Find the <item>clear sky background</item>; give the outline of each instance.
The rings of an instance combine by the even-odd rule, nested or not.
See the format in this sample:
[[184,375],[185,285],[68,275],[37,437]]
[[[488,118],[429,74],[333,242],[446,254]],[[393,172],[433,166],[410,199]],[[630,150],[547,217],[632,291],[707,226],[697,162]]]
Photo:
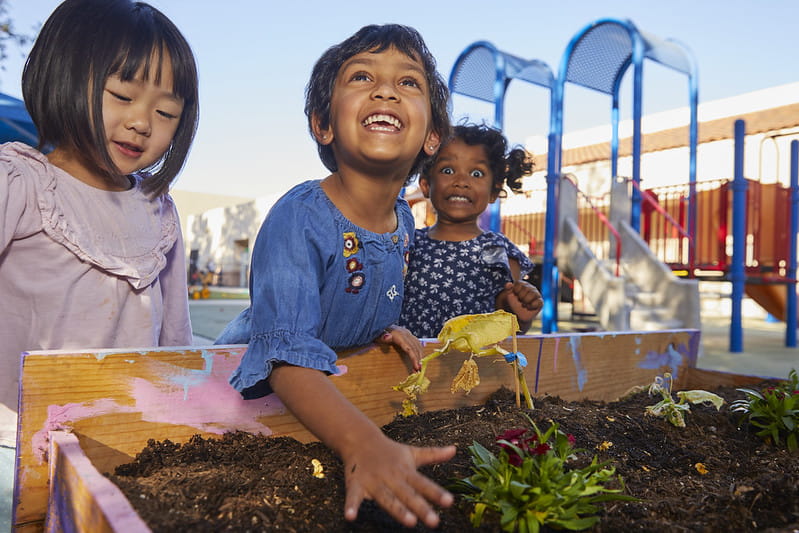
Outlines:
[[[700,103],[799,81],[799,0],[551,0],[461,1],[437,0],[406,0],[399,2],[304,0],[150,0],[180,27],[194,49],[200,72],[201,113],[199,130],[188,162],[175,187],[180,190],[252,197],[281,193],[302,180],[326,176],[309,135],[303,110],[305,86],[312,66],[326,48],[346,38],[365,24],[397,22],[418,28],[438,62],[439,70],[446,80],[458,56],[470,43],[485,39],[507,53],[546,62],[557,75],[562,55],[572,37],[588,24],[602,18],[631,19],[640,30],[658,37],[677,39],[691,50],[698,66]],[[523,143],[528,136],[546,134],[548,123],[547,91],[524,82],[513,82],[506,96],[505,131],[512,143]],[[648,60],[644,69],[644,113],[686,106],[688,90],[685,77]],[[609,123],[610,100],[605,95],[566,85],[565,132]],[[59,0],[6,0],[16,30],[33,34],[58,4]],[[0,90],[20,98],[20,79],[24,58],[13,48],[0,75]],[[474,121],[493,120],[493,107],[457,95],[452,99],[455,119],[467,115]],[[623,99],[623,119],[630,115]]]

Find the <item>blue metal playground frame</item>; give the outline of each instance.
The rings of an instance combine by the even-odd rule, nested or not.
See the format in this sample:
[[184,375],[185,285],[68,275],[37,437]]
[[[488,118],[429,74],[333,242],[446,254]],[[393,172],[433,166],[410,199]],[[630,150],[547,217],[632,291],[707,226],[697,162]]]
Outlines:
[[[632,150],[632,180],[640,184],[641,142],[641,126],[643,103],[643,71],[644,59],[649,59],[687,75],[690,112],[689,139],[689,193],[688,234],[695,238],[696,208],[695,202],[696,158],[698,131],[698,86],[696,65],[688,49],[674,40],[664,40],[640,31],[630,20],[599,19],[586,26],[572,38],[563,54],[553,96],[553,110],[551,114],[550,135],[554,145],[548,156],[546,232],[544,260],[542,276],[542,293],[545,303],[542,312],[542,330],[546,333],[557,331],[557,300],[559,279],[553,244],[557,241],[557,189],[561,172],[564,90],[567,81],[612,96],[611,113],[612,134],[611,143],[611,180],[617,176],[619,147],[619,108],[621,83],[628,68],[633,67],[632,113],[633,127]],[[631,227],[640,230],[641,197],[637,187],[632,190]]]
[[[555,256],[555,244],[557,240],[557,203],[562,151],[564,93],[565,83],[570,82],[612,96],[611,121],[613,130],[611,144],[611,180],[617,175],[619,147],[619,117],[620,89],[625,73],[633,66],[633,180],[640,184],[641,128],[643,89],[643,59],[655,61],[688,76],[690,116],[689,143],[689,234],[695,237],[695,199],[698,89],[696,65],[687,48],[673,40],[664,40],[640,31],[630,20],[599,19],[586,26],[571,39],[562,57],[559,75],[555,79],[549,67],[540,60],[525,60],[497,49],[490,43],[483,41],[475,42],[464,50],[455,62],[449,81],[450,91],[495,104],[494,126],[502,130],[505,92],[511,79],[521,79],[550,89],[550,126],[548,134],[547,191],[546,229],[541,288],[544,304],[541,316],[543,333],[557,332],[557,307],[559,279]],[[634,188],[631,224],[637,230],[640,225],[640,193]],[[492,207],[491,229],[498,232],[500,225],[498,204]]]
[[[497,49],[492,43],[485,41],[477,41],[466,48],[455,61],[449,80],[449,89],[452,94],[460,94],[494,104],[494,127],[500,130],[504,128],[504,102],[507,89],[512,79],[518,79],[548,89],[550,93],[550,109],[554,108],[552,98],[552,91],[555,81],[552,71],[546,63],[537,59],[527,60]],[[490,205],[490,230],[498,233],[501,229],[500,202],[498,200]]]

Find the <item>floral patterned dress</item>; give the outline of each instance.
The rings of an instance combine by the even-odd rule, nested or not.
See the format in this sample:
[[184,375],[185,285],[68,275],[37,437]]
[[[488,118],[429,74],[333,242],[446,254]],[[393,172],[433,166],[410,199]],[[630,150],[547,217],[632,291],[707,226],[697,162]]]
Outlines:
[[399,323],[420,338],[436,338],[446,320],[464,314],[488,313],[495,310],[495,299],[506,283],[512,281],[509,259],[515,259],[519,264],[522,278],[533,270],[533,263],[504,235],[488,231],[469,241],[441,241],[430,238],[428,228],[416,229],[410,257],[409,269],[405,282],[405,296]]

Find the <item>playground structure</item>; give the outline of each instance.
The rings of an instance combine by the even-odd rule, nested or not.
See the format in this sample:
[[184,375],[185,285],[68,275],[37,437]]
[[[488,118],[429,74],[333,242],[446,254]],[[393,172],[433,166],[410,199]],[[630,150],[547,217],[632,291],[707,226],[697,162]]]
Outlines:
[[[742,352],[741,303],[746,293],[772,315],[786,321],[786,346],[796,346],[796,273],[795,258],[797,189],[743,178],[743,124],[736,127],[735,178],[697,182],[698,106],[697,69],[685,45],[643,33],[629,20],[602,19],[586,26],[571,39],[563,55],[558,77],[540,85],[551,89],[547,160],[546,212],[501,216],[501,230],[542,265],[541,290],[545,303],[541,316],[543,333],[557,332],[557,307],[565,280],[579,280],[604,330],[700,327],[698,280],[729,281],[732,285],[732,312],[730,332],[730,352]],[[690,119],[688,127],[688,183],[645,190],[641,187],[643,60],[651,60],[687,76]],[[610,191],[604,198],[590,198],[561,170],[564,98],[564,86],[568,82],[611,96]],[[620,176],[619,95],[623,77],[632,67],[632,132],[628,154],[631,158],[631,177]],[[508,57],[482,42],[469,46],[455,64],[450,81],[451,91],[487,100],[487,90],[476,91],[477,81],[466,82],[462,60],[483,49]],[[502,77],[499,59],[494,79],[497,127],[501,127],[503,90],[513,76]],[[486,67],[472,69],[473,76],[487,73]],[[792,146],[792,182],[797,166]]]

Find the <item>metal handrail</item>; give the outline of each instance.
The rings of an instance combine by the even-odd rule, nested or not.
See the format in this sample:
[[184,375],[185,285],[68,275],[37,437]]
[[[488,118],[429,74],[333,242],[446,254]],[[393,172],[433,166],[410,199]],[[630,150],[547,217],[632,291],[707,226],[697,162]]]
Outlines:
[[502,217],[502,222],[511,224],[524,233],[529,237],[528,246],[528,256],[532,256],[534,250],[537,250],[537,242],[533,233],[523,226],[509,217],[505,216],[507,217]]
[[[639,192],[643,200],[653,207],[656,211],[684,237],[688,240],[689,246],[689,250],[694,250],[694,242],[692,237],[660,204],[650,191],[641,189],[639,184],[632,180],[628,180]],[[688,277],[694,277],[694,254],[689,252],[689,268]]]
[[615,269],[615,277],[620,277],[620,262],[622,247],[620,234],[618,232],[603,213],[591,202],[590,197],[580,190],[580,189],[573,174],[567,174],[562,177],[570,182],[575,188],[578,194],[582,196],[586,203],[599,219],[615,237],[616,246]]

